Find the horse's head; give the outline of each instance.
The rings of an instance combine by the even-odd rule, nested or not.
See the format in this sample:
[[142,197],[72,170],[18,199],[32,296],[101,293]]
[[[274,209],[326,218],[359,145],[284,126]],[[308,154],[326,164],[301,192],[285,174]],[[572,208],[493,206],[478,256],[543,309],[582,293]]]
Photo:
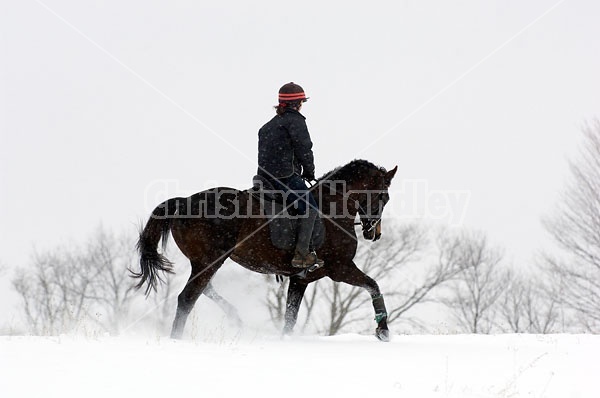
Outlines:
[[364,189],[358,193],[357,204],[358,213],[360,217],[362,228],[363,237],[368,240],[377,241],[381,236],[381,221],[383,209],[389,200],[388,189],[397,170],[397,165],[392,170],[387,171],[383,168],[378,168],[369,172],[367,177],[364,179],[363,184]]
[[[350,214],[353,218],[358,213],[362,227],[364,239],[375,241],[381,237],[381,219],[383,210],[389,199],[388,189],[397,170],[397,166],[389,171],[382,167],[377,166],[365,160],[357,159],[328,173],[318,181],[319,185],[325,183],[326,191],[334,192],[339,197],[343,197],[343,203],[339,203],[347,211],[352,209],[352,213],[343,213],[345,217]],[[343,182],[344,186],[343,194],[335,187],[338,182]]]

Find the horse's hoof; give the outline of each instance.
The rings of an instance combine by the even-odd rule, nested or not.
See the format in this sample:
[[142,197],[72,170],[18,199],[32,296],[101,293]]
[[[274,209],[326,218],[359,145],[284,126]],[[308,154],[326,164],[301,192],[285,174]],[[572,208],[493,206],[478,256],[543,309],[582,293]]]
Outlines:
[[389,342],[390,340],[390,336],[389,331],[390,330],[386,329],[377,328],[375,334],[378,339],[383,342]]
[[283,327],[285,328],[282,331],[282,336],[291,336],[293,333],[293,329],[287,327]]

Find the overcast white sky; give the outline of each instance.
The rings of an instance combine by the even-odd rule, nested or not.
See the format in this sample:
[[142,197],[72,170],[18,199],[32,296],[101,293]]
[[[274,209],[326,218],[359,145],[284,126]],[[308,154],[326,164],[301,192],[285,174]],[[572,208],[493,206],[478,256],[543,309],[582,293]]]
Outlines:
[[600,116],[600,2],[591,0],[480,1],[296,2],[270,1],[130,1],[0,0],[1,51],[0,74],[0,261],[11,269],[26,262],[33,245],[42,248],[85,237],[100,223],[116,230],[134,230],[160,200],[220,185],[248,188],[256,167],[257,129],[272,116],[278,88],[290,80],[302,85],[311,99],[303,109],[315,144],[317,175],[359,157],[387,167],[399,166],[392,197],[393,213],[401,213],[411,186],[401,193],[402,181],[420,180],[431,190],[471,192],[462,225],[484,230],[518,262],[527,263],[545,239],[539,218],[551,210],[567,174],[566,157],[575,154],[584,121]]

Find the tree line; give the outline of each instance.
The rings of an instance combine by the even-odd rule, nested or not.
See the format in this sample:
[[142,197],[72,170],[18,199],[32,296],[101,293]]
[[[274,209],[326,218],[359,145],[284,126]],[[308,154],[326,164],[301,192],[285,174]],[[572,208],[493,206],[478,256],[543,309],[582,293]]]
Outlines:
[[[583,143],[578,157],[570,162],[570,179],[554,212],[542,221],[557,249],[540,254],[533,265],[509,264],[503,249],[492,244],[483,232],[460,229],[432,229],[420,224],[387,223],[383,239],[375,243],[360,243],[355,261],[368,275],[380,282],[388,307],[388,322],[405,330],[436,333],[422,316],[423,311],[448,319],[450,330],[468,333],[517,333],[600,332],[600,121],[596,121],[583,128]],[[20,299],[20,309],[28,332],[35,334],[57,334],[87,328],[117,334],[139,322],[166,332],[172,319],[177,293],[171,279],[147,302],[135,291],[128,270],[136,268],[137,258],[133,248],[135,237],[125,234],[114,234],[100,227],[85,243],[34,253],[29,264],[18,269],[12,280],[13,287]],[[325,335],[371,330],[369,295],[358,288],[322,280],[310,285],[304,297],[298,327]],[[283,323],[287,282],[275,283],[273,278],[267,275],[263,288],[265,312],[274,326],[279,328]]]

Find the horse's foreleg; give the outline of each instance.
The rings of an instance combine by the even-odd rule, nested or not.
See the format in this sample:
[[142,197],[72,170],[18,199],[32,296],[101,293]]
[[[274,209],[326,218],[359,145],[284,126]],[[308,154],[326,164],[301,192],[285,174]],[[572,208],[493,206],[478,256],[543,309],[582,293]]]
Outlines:
[[389,331],[387,323],[387,316],[388,316],[383,297],[381,293],[375,295],[371,295],[374,309],[375,313],[375,319],[378,325],[376,329],[376,337],[382,341],[389,341]]
[[364,288],[370,294],[375,314],[375,321],[377,322],[377,326],[375,336],[382,341],[389,341],[389,331],[387,323],[387,316],[388,316],[383,297],[377,282],[358,269],[353,262],[350,267],[341,267],[336,269],[337,272],[333,272],[329,276],[331,279],[337,282],[343,282],[355,286]]
[[298,280],[297,278],[290,278],[290,282],[288,290],[285,315],[285,323],[283,331],[284,334],[292,334],[295,325],[297,320],[299,308],[301,304],[307,284]]

